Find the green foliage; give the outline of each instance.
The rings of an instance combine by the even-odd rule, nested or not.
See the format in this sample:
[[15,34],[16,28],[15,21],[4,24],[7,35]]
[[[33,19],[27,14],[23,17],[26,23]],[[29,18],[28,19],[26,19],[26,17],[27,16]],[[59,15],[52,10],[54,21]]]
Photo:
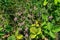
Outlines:
[[60,1],[58,0],[54,0],[54,2],[56,5],[59,1],[60,4]]
[[4,35],[5,33],[4,32],[0,32],[0,36]]
[[[56,33],[59,32],[60,32],[60,0],[0,0],[0,36],[2,40],[2,38],[5,40],[5,39],[8,40],[21,40],[19,39],[24,40],[25,39],[26,40],[30,40],[28,39],[34,40],[32,39],[37,40],[39,39],[40,40],[40,39],[43,40],[45,40],[46,37],[47,39],[51,40],[56,38]],[[10,36],[7,36],[8,35]],[[3,37],[4,35],[4,38]]]
[[7,40],[16,40],[16,39],[14,35],[10,36],[9,36]]
[[58,26],[57,26],[51,31],[55,32],[55,33],[60,31],[60,27]]
[[13,27],[9,25],[6,25],[5,28],[6,32],[9,32],[13,30]]
[[0,27],[0,31],[4,30],[3,29],[3,27]]
[[48,2],[46,1],[48,0],[45,0],[43,4],[45,6],[46,6]]

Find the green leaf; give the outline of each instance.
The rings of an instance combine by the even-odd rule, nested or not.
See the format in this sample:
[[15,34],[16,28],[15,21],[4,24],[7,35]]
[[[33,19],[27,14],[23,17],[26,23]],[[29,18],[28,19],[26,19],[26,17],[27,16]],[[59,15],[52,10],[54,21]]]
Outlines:
[[59,1],[60,4],[60,0],[54,0],[54,2],[56,5]]
[[53,27],[55,28],[51,30],[54,32],[55,32],[55,33],[60,31],[60,27],[56,26],[57,27]]
[[60,3],[60,0],[57,1]]
[[51,32],[52,31],[49,32],[46,30],[43,31],[48,35],[53,38],[55,38],[55,33]]
[[3,29],[3,27],[0,27],[0,31],[4,30]]
[[53,29],[51,28],[54,27],[52,23],[48,22],[47,25],[47,29],[49,30]]
[[15,35],[18,35],[19,31],[17,29],[15,32]]
[[50,30],[54,27],[52,23],[49,22],[45,25],[47,26],[42,27],[45,29]]
[[43,4],[45,6],[46,6],[48,2],[45,0]]
[[55,33],[54,33],[50,31],[48,34],[49,35],[53,38],[57,37],[56,36]]
[[44,22],[40,25],[42,26],[46,25],[46,22]]
[[48,16],[44,14],[42,14],[42,18],[44,21],[48,21]]
[[44,33],[48,34],[49,32],[46,30],[44,30]]
[[13,35],[11,36],[10,36],[6,39],[9,40],[16,40],[15,36]]
[[32,34],[30,34],[30,38],[32,38],[32,39],[36,37],[36,35]]
[[37,31],[37,35],[42,33],[41,28],[38,28]]
[[54,0],[54,3],[57,4],[58,2],[58,0]]
[[42,39],[46,38],[45,37],[42,33]]
[[5,33],[4,32],[0,32],[0,35],[4,35]]
[[23,35],[21,34],[20,34],[15,37],[18,39],[23,39]]
[[6,25],[5,30],[8,32],[12,31],[12,26],[8,25]]
[[31,33],[36,34],[37,32],[37,31],[36,27],[31,27],[30,30]]

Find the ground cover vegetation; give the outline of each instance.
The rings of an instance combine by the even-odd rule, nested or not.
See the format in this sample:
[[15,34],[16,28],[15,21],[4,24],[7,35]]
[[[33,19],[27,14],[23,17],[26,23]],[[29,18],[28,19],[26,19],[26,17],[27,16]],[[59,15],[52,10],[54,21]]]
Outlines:
[[57,34],[60,30],[60,0],[0,0],[0,40],[56,40],[56,32]]

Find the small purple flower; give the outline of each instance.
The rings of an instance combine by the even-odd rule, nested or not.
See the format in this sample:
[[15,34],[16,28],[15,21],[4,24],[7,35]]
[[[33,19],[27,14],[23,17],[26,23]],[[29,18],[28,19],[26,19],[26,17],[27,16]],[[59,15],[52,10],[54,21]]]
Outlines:
[[34,10],[37,10],[37,8],[38,7],[34,6]]
[[16,18],[15,16],[14,21],[17,21],[17,17]]
[[25,21],[21,22],[23,23],[18,23],[18,26],[20,26],[24,25]]
[[28,28],[26,26],[25,31],[28,31]]
[[49,19],[52,19],[53,17],[54,16],[49,16]]
[[25,37],[28,37],[28,34],[26,32]]
[[20,16],[22,13],[23,12],[17,12],[16,15]]

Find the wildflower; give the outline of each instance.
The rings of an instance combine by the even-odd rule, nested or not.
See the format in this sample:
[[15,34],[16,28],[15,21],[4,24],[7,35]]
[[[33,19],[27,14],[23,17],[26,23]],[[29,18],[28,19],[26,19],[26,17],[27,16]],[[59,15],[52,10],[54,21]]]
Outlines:
[[34,10],[37,10],[38,9],[35,5],[34,8]]
[[14,21],[17,21],[17,17],[16,18],[15,16]]
[[25,31],[28,31],[28,28],[26,26]]
[[25,37],[28,37],[28,34],[26,32]]
[[53,17],[54,16],[49,16],[49,19],[52,19]]
[[17,12],[16,15],[20,16],[22,13],[23,12]]
[[25,21],[21,22],[23,23],[18,23],[18,26],[20,26],[24,25]]

